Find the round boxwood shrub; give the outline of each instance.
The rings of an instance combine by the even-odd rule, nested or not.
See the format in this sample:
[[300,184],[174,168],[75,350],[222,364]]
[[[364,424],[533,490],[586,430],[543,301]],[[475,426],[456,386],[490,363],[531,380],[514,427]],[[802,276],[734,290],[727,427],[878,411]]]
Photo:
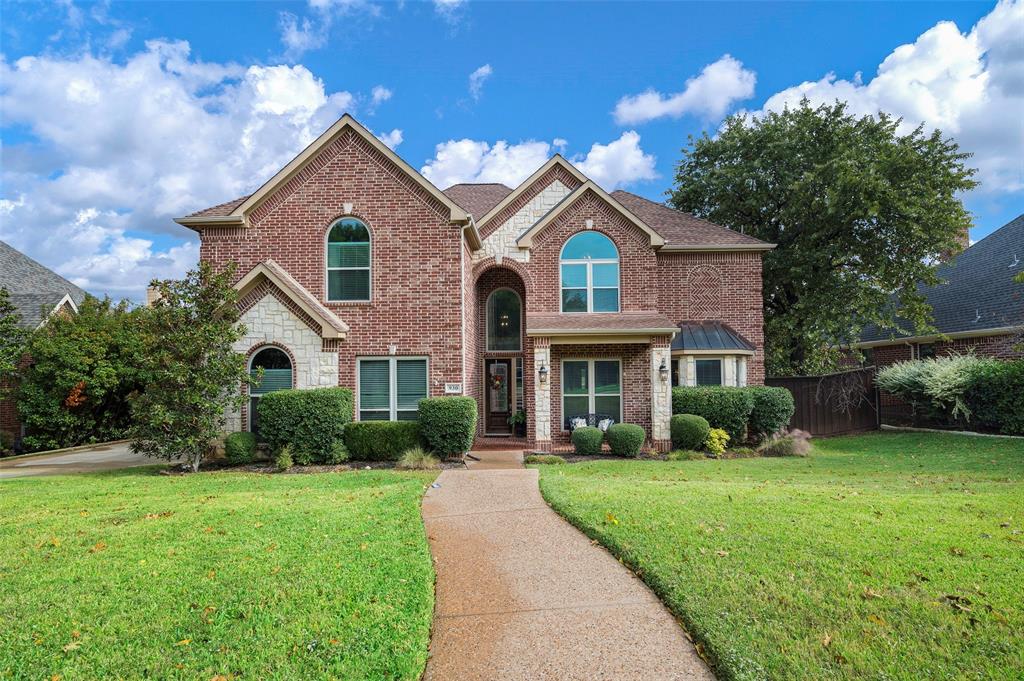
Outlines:
[[672,390],[672,410],[674,414],[694,414],[705,418],[712,428],[721,428],[729,434],[731,440],[738,442],[743,441],[746,429],[754,404],[754,395],[745,388],[704,386],[702,387],[677,387]]
[[353,397],[350,388],[327,388],[282,390],[269,393],[261,397],[258,404],[259,424],[259,434],[274,452],[286,445],[290,446],[294,460],[298,463],[330,463],[336,442],[342,441],[345,426],[352,421],[353,407]]
[[375,461],[398,461],[404,452],[423,446],[419,424],[415,421],[361,421],[348,424],[344,431],[344,441],[351,459]]
[[419,420],[421,433],[429,448],[437,454],[448,457],[461,455],[472,447],[477,422],[477,406],[475,400],[469,397],[436,397],[419,400]]
[[646,438],[645,430],[640,426],[632,424],[622,423],[611,425],[607,430],[607,437],[612,453],[617,456],[628,457],[637,457],[640,452]]
[[749,434],[760,439],[777,433],[788,426],[795,410],[795,405],[792,393],[788,389],[780,387],[754,386],[743,389],[753,396],[753,406],[749,419]]
[[600,454],[604,437],[604,433],[599,428],[587,426],[581,426],[572,431],[571,440],[574,446],[576,455],[595,455]]
[[254,434],[247,432],[235,432],[227,435],[224,444],[225,455],[228,461],[234,464],[247,464],[252,462],[255,458],[257,442]]
[[710,428],[708,421],[703,417],[692,414],[678,414],[672,416],[670,420],[670,434],[673,448],[679,450],[695,450],[700,448],[707,438]]

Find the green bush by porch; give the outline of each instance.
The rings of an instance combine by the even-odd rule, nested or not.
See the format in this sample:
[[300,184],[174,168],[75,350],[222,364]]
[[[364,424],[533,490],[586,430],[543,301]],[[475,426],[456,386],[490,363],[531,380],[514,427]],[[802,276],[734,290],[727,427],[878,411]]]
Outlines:
[[710,428],[708,421],[703,417],[692,414],[675,414],[670,419],[670,434],[673,448],[679,450],[695,450],[701,448],[707,438]]
[[711,427],[725,430],[733,442],[742,442],[745,436],[747,425],[754,407],[754,396],[748,389],[740,388],[701,386],[703,387],[677,387],[672,390],[672,410],[674,414],[695,414],[707,420]]
[[423,445],[419,423],[415,421],[361,421],[345,425],[344,438],[351,459],[373,461],[396,461],[407,451]]
[[476,401],[470,397],[437,397],[423,399],[418,402],[420,431],[429,448],[440,456],[452,456],[461,455],[472,447],[476,427],[477,415]]
[[574,446],[575,453],[578,455],[597,455],[601,453],[602,446],[604,438],[604,433],[599,428],[588,426],[580,426],[573,430],[571,434],[571,440]]
[[346,425],[352,421],[353,411],[353,394],[349,388],[327,388],[278,390],[262,396],[258,402],[260,435],[274,452],[284,445],[289,445],[297,462],[307,457],[314,463],[331,463],[336,443],[343,441],[343,432]]

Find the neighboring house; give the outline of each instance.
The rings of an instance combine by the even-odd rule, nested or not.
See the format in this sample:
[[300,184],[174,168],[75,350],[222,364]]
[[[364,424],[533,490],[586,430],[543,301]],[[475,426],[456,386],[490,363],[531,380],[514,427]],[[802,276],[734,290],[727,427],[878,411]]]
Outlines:
[[[35,329],[42,325],[51,315],[70,312],[74,313],[85,298],[86,292],[46,267],[25,255],[4,242],[0,240],[0,288],[5,288],[20,317],[20,325],[27,329]],[[0,429],[17,437],[21,435],[21,425],[12,399],[0,401]]]
[[[254,403],[267,391],[283,387],[346,386],[355,390],[357,420],[415,419],[420,397],[469,394],[479,403],[478,438],[495,437],[504,444],[547,450],[568,444],[570,416],[595,414],[643,426],[656,447],[668,448],[672,384],[761,384],[764,377],[760,255],[773,246],[621,190],[608,194],[559,155],[552,158],[515,189],[498,184],[462,184],[440,191],[347,114],[253,194],[176,220],[201,235],[201,259],[221,268],[235,261],[245,337],[235,347],[267,376],[229,423],[233,429],[253,429]],[[527,416],[526,437],[515,438],[508,418],[521,408]]]
[[1024,270],[1024,215],[1021,215],[968,248],[936,270],[942,283],[922,290],[932,309],[934,331],[923,334],[890,332],[873,326],[866,329],[854,347],[872,352],[871,362],[878,366],[886,366],[899,361],[974,351],[977,355],[1005,359],[1024,356],[1020,348],[1024,341],[1024,284],[1014,282],[1014,277]]

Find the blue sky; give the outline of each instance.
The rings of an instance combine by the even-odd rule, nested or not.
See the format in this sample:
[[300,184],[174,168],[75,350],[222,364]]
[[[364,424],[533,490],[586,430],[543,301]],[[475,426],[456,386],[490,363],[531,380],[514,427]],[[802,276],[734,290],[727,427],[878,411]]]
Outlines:
[[170,218],[249,192],[346,109],[394,146],[399,154],[442,187],[455,180],[518,182],[551,153],[561,151],[609,189],[620,186],[655,199],[664,196],[687,136],[715,130],[727,113],[779,107],[805,93],[815,100],[848,99],[859,113],[883,109],[949,132],[976,156],[984,185],[965,199],[976,218],[975,240],[1024,211],[1024,44],[1024,11],[1019,3],[551,3],[460,2],[381,4],[360,0],[315,0],[299,3],[2,3],[0,98],[3,153],[0,237],[97,293],[140,298],[149,277],[177,275],[196,261],[195,239]]

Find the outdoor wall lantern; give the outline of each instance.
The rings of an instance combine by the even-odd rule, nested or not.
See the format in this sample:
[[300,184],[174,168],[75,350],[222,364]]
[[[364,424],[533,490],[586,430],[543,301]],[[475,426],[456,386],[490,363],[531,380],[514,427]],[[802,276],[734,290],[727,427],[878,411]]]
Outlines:
[[548,379],[549,370],[546,365],[542,364],[538,370],[539,379],[542,384],[546,384]]
[[663,356],[659,369],[660,376],[663,382],[667,381],[669,377],[669,369],[667,365],[666,361]]

